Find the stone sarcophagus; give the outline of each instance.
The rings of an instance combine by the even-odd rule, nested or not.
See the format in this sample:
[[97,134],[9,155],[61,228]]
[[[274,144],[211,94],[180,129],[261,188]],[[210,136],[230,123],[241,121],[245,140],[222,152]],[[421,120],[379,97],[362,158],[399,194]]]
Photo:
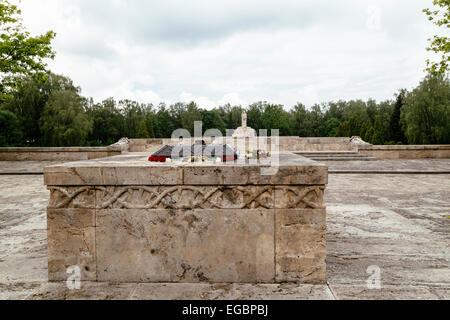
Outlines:
[[207,163],[160,163],[148,162],[147,155],[124,155],[105,159],[76,162],[47,167],[44,171],[45,182],[51,194],[48,209],[48,267],[50,281],[66,281],[68,267],[77,266],[81,269],[81,280],[107,282],[155,282],[278,283],[282,282],[321,283],[326,282],[326,212],[323,202],[323,196],[328,177],[328,167],[293,154],[279,154],[279,164],[271,175],[262,174],[261,170],[269,166],[263,161],[256,164],[230,163],[225,164]]

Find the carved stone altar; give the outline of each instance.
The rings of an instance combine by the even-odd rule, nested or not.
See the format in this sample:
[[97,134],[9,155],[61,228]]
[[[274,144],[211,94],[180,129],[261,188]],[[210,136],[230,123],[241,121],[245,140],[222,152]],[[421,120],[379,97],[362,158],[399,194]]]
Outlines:
[[283,282],[326,283],[326,214],[323,197],[328,175],[328,167],[293,154],[281,154],[278,171],[270,176],[261,175],[261,169],[270,164],[262,162],[257,164],[171,163],[151,163],[147,161],[148,155],[125,155],[104,159],[62,164],[44,168],[44,180],[51,194],[48,210],[48,260],[50,281],[67,281],[67,268],[75,265],[81,268],[83,281],[118,282],[164,282],[277,283]]

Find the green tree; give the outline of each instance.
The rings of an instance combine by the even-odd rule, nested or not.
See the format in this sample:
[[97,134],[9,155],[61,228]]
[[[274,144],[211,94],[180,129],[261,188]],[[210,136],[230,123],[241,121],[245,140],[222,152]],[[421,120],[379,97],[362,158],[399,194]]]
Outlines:
[[262,102],[258,102],[258,103],[251,104],[247,110],[248,122],[248,126],[249,126],[259,132],[260,129],[264,129],[262,125],[261,118],[262,114],[264,111],[265,106]]
[[85,100],[81,97],[77,91],[67,90],[53,92],[50,96],[48,101],[44,108],[43,114],[40,120],[43,144],[45,146],[54,147],[77,146],[81,146],[85,145],[88,136],[92,129],[92,123],[85,112],[84,108]]
[[383,132],[383,128],[380,116],[376,116],[376,117],[373,128],[373,133],[371,141],[372,144],[376,145],[380,145],[384,144]]
[[360,137],[365,141],[371,143],[374,133],[374,131],[372,123],[370,120],[368,120],[361,126]]
[[232,130],[237,128],[241,126],[242,124],[242,114],[245,110],[240,106],[232,106],[229,104],[225,104],[227,105],[221,106],[219,107],[219,111],[227,129]]
[[19,121],[15,114],[9,111],[0,109],[0,147],[12,147],[21,145],[22,134]]
[[[168,111],[170,115],[173,126],[176,130],[183,127],[181,118],[182,114],[186,112],[187,107],[185,103],[178,102],[170,106]],[[170,134],[173,132],[172,130]]]
[[352,115],[350,119],[348,124],[349,126],[349,137],[353,136],[357,136],[360,134],[362,123],[362,119],[360,118],[356,115]]
[[89,144],[95,146],[110,145],[118,141],[122,137],[124,120],[116,106],[116,102],[112,97],[99,104],[94,104],[88,109],[87,114],[93,125],[92,131],[88,138]]
[[8,100],[3,103],[4,108],[14,113],[19,120],[19,124],[23,133],[23,144],[29,146],[40,146],[42,135],[40,129],[40,119],[45,106],[48,101],[50,95],[54,92],[63,90],[67,90],[76,92],[80,88],[76,88],[73,83],[69,78],[59,75],[48,73],[45,80],[41,81],[33,77],[27,76],[21,77],[16,89]]
[[[444,74],[448,69],[450,58],[450,38],[446,36],[440,36],[436,35],[431,39],[427,39],[430,43],[430,47],[427,48],[428,51],[431,51],[437,54],[441,54],[440,62],[434,62],[427,60],[428,71],[435,75],[438,74]],[[427,14],[429,20],[433,22],[436,26],[442,27],[442,26],[448,30],[450,27],[450,0],[433,0],[433,5],[438,8],[433,9],[435,10],[427,9],[422,10]]]
[[404,103],[405,96],[406,92],[405,90],[401,90],[397,96],[395,107],[390,119],[390,140],[393,142],[400,143],[398,142],[406,143],[406,138],[403,131],[401,124],[401,113]]
[[[287,136],[291,135],[290,125],[288,115],[284,110],[282,105],[268,104],[265,109],[261,117],[261,121],[264,128],[268,130],[279,129],[280,136]],[[271,134],[268,132],[269,136]]]
[[138,127],[143,118],[145,120],[145,106],[135,101],[126,99],[119,101],[119,107],[124,118],[124,136],[131,138],[137,137],[138,132]]
[[337,130],[340,125],[340,121],[338,119],[333,117],[333,118],[330,119],[326,121],[325,125],[327,134],[325,135],[328,137],[335,137],[336,135]]
[[171,113],[167,110],[165,105],[161,104],[158,111],[155,116],[155,137],[160,138],[171,138],[171,136],[174,131],[175,130],[179,128],[180,127],[175,127],[175,125],[176,121],[172,118]]
[[201,114],[203,123],[203,131],[205,132],[206,130],[213,129],[218,129],[224,136],[226,132],[226,126],[220,114],[219,110],[215,109],[214,109],[210,111],[206,110],[201,110]]
[[310,134],[309,130],[308,113],[305,106],[303,104],[299,103],[293,107],[293,108],[290,113],[290,119],[293,135],[303,137],[308,137]]
[[147,129],[146,119],[142,119],[139,124],[138,127],[136,135],[136,138],[142,139],[146,139],[149,138],[149,133]]
[[183,128],[189,131],[192,137],[194,136],[194,125],[195,121],[202,121],[202,115],[200,111],[200,110],[195,102],[192,102],[187,105],[187,109],[181,114],[181,120],[182,128]]
[[149,138],[155,138],[154,123],[153,125],[154,119],[153,113],[149,113],[146,118],[146,124],[149,135]]
[[405,129],[405,134],[410,144],[446,144],[450,143],[450,81],[448,77],[440,74],[434,75],[429,73],[418,87],[407,95],[402,114],[402,123]]
[[336,131],[336,137],[350,137],[352,136],[351,132],[350,123],[349,121],[344,121],[343,123],[342,121]]
[[51,42],[55,36],[53,30],[33,38],[24,28],[20,16],[21,12],[17,6],[12,4],[6,0],[0,0],[0,100],[5,100],[16,87],[19,82],[17,78],[27,75],[42,80],[45,76],[45,70],[47,66],[44,61],[47,57],[53,59],[55,55],[51,47]]

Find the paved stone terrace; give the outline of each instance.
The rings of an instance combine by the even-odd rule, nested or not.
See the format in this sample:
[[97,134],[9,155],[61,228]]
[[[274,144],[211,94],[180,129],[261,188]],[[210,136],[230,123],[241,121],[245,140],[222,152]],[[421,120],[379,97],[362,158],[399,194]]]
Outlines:
[[[326,204],[328,208],[328,286],[318,286],[289,284],[273,285],[225,284],[126,284],[84,283],[81,290],[71,291],[66,288],[64,283],[47,283],[46,223],[46,209],[49,193],[43,184],[43,176],[0,176],[0,299],[322,299],[450,299],[450,174],[430,175],[331,174],[326,194]],[[386,168],[387,165],[405,170],[450,171],[450,160],[396,160],[375,162],[377,167]],[[380,266],[382,273],[382,290],[368,290],[366,286],[367,268],[373,265]],[[330,170],[364,170],[373,163],[330,163]],[[16,170],[23,170],[23,164],[16,164]],[[0,165],[0,171],[5,169],[3,161]],[[35,163],[37,169],[43,164]]]

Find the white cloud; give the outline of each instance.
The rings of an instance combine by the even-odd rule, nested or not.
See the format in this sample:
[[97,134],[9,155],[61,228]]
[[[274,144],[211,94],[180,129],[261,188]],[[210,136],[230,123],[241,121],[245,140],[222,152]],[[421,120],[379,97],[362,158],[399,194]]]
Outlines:
[[431,5],[427,0],[362,2],[355,0],[329,1],[251,0],[183,1],[95,0],[23,0],[21,4],[25,25],[34,33],[41,33],[51,29],[58,33],[53,46],[57,52],[56,59],[49,64],[52,71],[69,76],[83,89],[83,94],[99,100],[112,96],[156,103],[194,100],[203,107],[210,108],[227,103],[245,105],[264,100],[292,106],[299,101],[309,106],[314,103],[340,99],[363,98],[388,99],[400,88],[416,86],[422,77],[425,66],[427,40],[435,31],[421,10]]

